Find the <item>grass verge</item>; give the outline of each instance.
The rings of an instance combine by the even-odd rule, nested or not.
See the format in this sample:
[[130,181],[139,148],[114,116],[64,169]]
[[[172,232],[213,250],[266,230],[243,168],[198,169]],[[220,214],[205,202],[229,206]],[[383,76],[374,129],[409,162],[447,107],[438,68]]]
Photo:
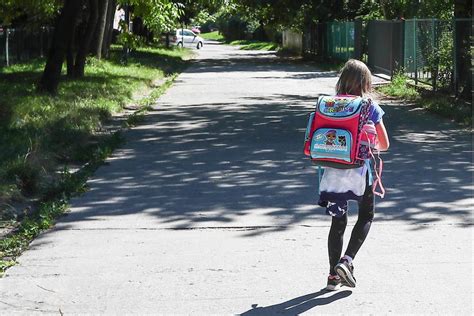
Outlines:
[[252,40],[243,40],[227,41],[222,34],[217,31],[206,33],[201,33],[200,36],[207,40],[213,40],[221,42],[232,45],[241,46],[240,49],[245,50],[264,50],[268,51],[273,50],[279,50],[280,46],[277,44],[272,42],[268,42]]
[[103,141],[99,149],[90,157],[90,161],[78,172],[72,174],[66,167],[61,173],[55,186],[48,188],[48,192],[43,201],[39,203],[39,207],[35,213],[23,219],[15,230],[0,240],[0,278],[6,269],[12,266],[16,263],[15,259],[27,248],[31,241],[43,231],[48,229],[54,225],[55,219],[64,214],[68,207],[68,200],[73,196],[87,191],[86,182],[88,178],[119,145],[123,143],[123,139],[118,131]]
[[260,50],[269,51],[278,50],[280,46],[276,43],[272,42],[268,42],[249,40],[235,40],[237,41],[232,41],[228,44],[232,45],[236,45],[241,46],[240,49],[243,50]]
[[205,39],[208,40],[212,40],[217,41],[224,42],[225,40],[223,35],[218,32],[220,31],[212,31],[214,32],[205,33],[201,33],[200,36]]
[[472,108],[470,103],[452,96],[419,89],[419,90],[414,87],[407,84],[408,80],[404,75],[395,75],[390,84],[377,88],[378,91],[386,95],[404,100],[411,101],[417,105],[431,112],[452,120],[458,123],[464,127],[472,129]]
[[[44,60],[36,60],[0,70],[0,90],[4,96],[0,101],[0,228],[10,227],[15,229],[0,239],[0,273],[13,264],[15,259],[34,237],[52,225],[55,218],[65,211],[69,197],[78,192],[82,192],[87,178],[120,143],[120,134],[116,132],[121,126],[110,128],[112,114],[120,111],[126,105],[133,103],[141,109],[127,119],[126,126],[136,125],[149,105],[169,87],[178,73],[185,69],[190,52],[186,50],[171,50],[155,48],[143,48],[132,53],[126,65],[122,64],[120,50],[113,50],[110,60],[89,59],[86,68],[86,76],[79,80],[63,79],[56,97],[37,93],[35,87],[44,66]],[[13,211],[18,204],[32,203],[37,200],[35,212],[24,214]],[[73,173],[68,170],[78,167],[80,171]],[[159,87],[155,87],[157,80],[162,83]]]
[[106,123],[113,113],[120,112],[124,105],[137,101],[137,96],[152,88],[156,80],[167,78],[187,67],[183,59],[189,54],[187,50],[172,50],[147,48],[138,50],[131,55],[126,66],[121,63],[121,51],[113,51],[111,60],[89,59],[86,68],[86,76],[78,80],[69,80],[65,78],[61,84],[57,95],[53,96],[37,93],[35,87],[44,66],[44,60],[35,60],[26,64],[16,65],[0,70],[0,89],[3,97],[0,101],[0,183],[0,207],[9,200],[20,200],[24,197],[30,198],[39,194],[54,181],[54,174],[58,165],[81,165],[87,161],[103,137],[107,135]]
[[395,75],[390,83],[390,84],[378,88],[378,91],[391,96],[399,98],[405,100],[416,100],[419,96],[418,91],[413,87],[407,85],[407,78],[402,75]]

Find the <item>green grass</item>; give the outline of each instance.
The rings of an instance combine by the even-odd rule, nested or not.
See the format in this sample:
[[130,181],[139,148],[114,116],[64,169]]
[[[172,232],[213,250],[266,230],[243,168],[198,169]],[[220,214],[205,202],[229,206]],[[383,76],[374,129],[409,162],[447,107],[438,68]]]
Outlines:
[[279,45],[275,43],[271,42],[267,42],[251,40],[243,40],[227,41],[222,34],[217,31],[208,33],[201,33],[200,36],[208,40],[213,40],[218,41],[232,45],[236,45],[241,46],[240,49],[245,50],[267,50],[265,51],[274,50],[279,50]]
[[31,241],[43,231],[48,229],[54,225],[56,219],[60,216],[65,213],[68,207],[68,201],[72,196],[87,191],[86,182],[88,178],[103,162],[123,141],[120,133],[116,132],[105,140],[102,143],[99,149],[91,155],[89,163],[77,173],[72,174],[65,168],[60,174],[55,185],[49,188],[48,195],[45,201],[40,204],[37,211],[33,214],[24,218],[17,226],[13,232],[7,235],[0,240],[0,278],[9,267],[16,265],[16,258],[27,248]]
[[267,42],[248,40],[237,40],[229,43],[231,45],[236,45],[241,46],[240,49],[243,50],[263,50],[267,51],[274,50],[278,50],[279,46],[278,44],[271,42]]
[[[14,231],[0,240],[0,275],[9,267],[15,264],[15,259],[40,232],[52,226],[56,218],[66,210],[70,196],[86,191],[86,179],[122,141],[120,132],[103,130],[104,125],[114,112],[118,112],[127,104],[132,102],[141,106],[141,110],[127,120],[126,126],[136,125],[148,107],[171,85],[177,74],[187,67],[190,51],[153,48],[139,49],[131,54],[126,65],[122,63],[120,49],[115,48],[109,60],[89,59],[86,68],[86,75],[83,79],[69,80],[63,76],[57,96],[38,93],[35,86],[42,73],[44,61],[40,59],[0,69],[0,89],[2,95],[0,105],[0,226],[16,227]],[[32,197],[40,201],[37,211],[17,219],[11,210],[16,200],[29,202]],[[68,170],[68,165],[82,165],[78,172],[72,174]],[[158,88],[153,85],[158,80],[163,82]],[[133,96],[148,95],[138,100]]]
[[200,36],[205,39],[207,40],[224,41],[226,41],[225,40],[223,35],[218,32],[220,31],[216,31],[212,32],[206,33],[201,33]]
[[55,181],[54,176],[58,165],[71,164],[82,164],[88,161],[98,148],[101,140],[108,136],[103,129],[103,125],[112,113],[121,111],[122,107],[132,101],[134,94],[139,94],[151,88],[155,80],[170,77],[175,73],[181,72],[187,64],[185,60],[190,54],[188,50],[171,50],[155,48],[143,48],[132,53],[126,66],[121,63],[121,53],[119,49],[113,50],[111,58],[107,60],[88,59],[85,78],[71,81],[64,76],[56,96],[38,93],[35,88],[44,67],[44,60],[37,60],[0,69],[0,89],[2,96],[0,102],[0,208],[11,200],[19,200],[23,198],[40,195]]
[[472,129],[472,109],[470,103],[457,99],[452,96],[439,93],[435,93],[431,91],[418,90],[414,87],[407,84],[408,78],[403,75],[395,75],[390,84],[378,88],[377,90],[382,93],[393,97],[414,102],[418,106],[420,106],[431,112],[452,120],[460,124],[465,127]]
[[407,77],[400,74],[396,74],[392,79],[391,83],[387,85],[380,87],[379,90],[381,92],[388,95],[406,100],[414,100],[418,98],[419,94],[417,90],[413,87],[409,86],[407,83]]
[[417,102],[421,106],[429,111],[450,119],[460,124],[465,127],[472,129],[472,108],[470,103],[447,95],[422,93],[420,97]]

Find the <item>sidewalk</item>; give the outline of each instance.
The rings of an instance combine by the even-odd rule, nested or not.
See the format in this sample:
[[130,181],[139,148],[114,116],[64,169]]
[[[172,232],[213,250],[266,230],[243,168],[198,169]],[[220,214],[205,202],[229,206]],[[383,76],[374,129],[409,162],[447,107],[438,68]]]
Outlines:
[[[71,202],[71,213],[60,220],[54,229],[41,235],[18,260],[20,264],[8,270],[5,278],[0,279],[0,315],[44,313],[57,314],[243,314],[248,315],[301,314],[443,314],[472,315],[472,207],[474,203],[472,175],[472,136],[441,119],[398,104],[383,105],[393,147],[385,155],[384,182],[388,189],[386,200],[377,201],[376,219],[366,242],[354,262],[358,286],[331,293],[319,291],[325,286],[328,269],[326,240],[330,222],[323,209],[315,207],[315,170],[301,153],[307,115],[319,94],[332,94],[337,77],[334,72],[320,72],[308,65],[285,63],[264,52],[240,51],[233,47],[207,44],[200,52],[200,57],[159,100],[143,124],[127,132],[127,141],[89,181],[90,191]],[[350,223],[354,224],[356,212],[352,207]]]

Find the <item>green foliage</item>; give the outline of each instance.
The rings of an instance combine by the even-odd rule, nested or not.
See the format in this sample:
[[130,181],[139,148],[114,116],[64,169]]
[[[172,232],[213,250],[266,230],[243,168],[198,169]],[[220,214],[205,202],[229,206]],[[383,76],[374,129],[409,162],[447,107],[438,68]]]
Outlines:
[[66,169],[62,172],[61,176],[57,181],[54,186],[50,187],[46,197],[49,201],[41,203],[37,211],[33,214],[24,218],[16,230],[0,240],[0,277],[7,268],[15,264],[14,258],[27,248],[29,244],[37,235],[53,226],[55,219],[62,215],[66,210],[68,205],[67,202],[74,195],[85,191],[87,179],[114,149],[122,143],[122,139],[119,133],[115,133],[102,143],[96,153],[90,157],[89,164],[78,172],[73,174]]
[[271,42],[254,41],[250,40],[238,40],[230,42],[231,45],[239,45],[241,50],[264,50],[268,51],[273,50],[278,50],[279,46],[278,44]]
[[238,12],[238,5],[234,5],[220,11],[217,15],[216,19],[216,23],[220,33],[224,36],[225,40],[229,42],[234,40],[251,39],[255,31],[260,25],[258,20],[253,17],[242,12]]
[[28,63],[15,65],[0,70],[0,89],[3,93],[2,108],[6,108],[0,127],[0,188],[11,188],[2,192],[0,203],[18,195],[13,185],[26,195],[36,194],[55,181],[55,167],[58,163],[65,164],[80,164],[86,162],[98,149],[100,143],[107,134],[103,126],[112,113],[120,111],[124,105],[131,102],[134,92],[150,88],[155,80],[182,70],[186,64],[183,59],[189,54],[187,50],[174,50],[142,48],[132,53],[126,66],[120,64],[121,50],[113,50],[111,60],[88,59],[85,78],[78,80],[66,80],[55,97],[37,93],[34,85],[40,76],[45,63],[41,60],[34,60]]
[[435,40],[433,41],[435,45],[426,50],[427,67],[436,79],[438,91],[443,89],[449,91],[451,87],[452,75],[452,71],[454,67],[453,53],[454,49],[452,33],[452,25],[450,21],[439,21],[434,28],[437,34]]
[[[132,50],[136,50],[137,48],[146,46],[146,40],[140,36],[128,31],[122,31],[117,37],[117,44],[122,45],[122,46]],[[125,21],[121,21],[119,25],[126,25]],[[121,28],[124,30],[127,28]]]
[[200,36],[204,38],[204,39],[211,40],[220,41],[224,41],[224,36],[218,31],[213,31],[215,32],[203,33]]
[[24,195],[30,195],[34,193],[37,189],[38,184],[40,176],[41,169],[34,165],[29,162],[27,156],[24,158],[19,158],[10,162],[3,167],[3,176],[5,180],[15,184]]
[[422,107],[432,112],[453,120],[468,128],[472,129],[472,108],[470,104],[467,104],[461,100],[457,100],[452,97],[444,95],[437,95],[435,96],[431,95],[429,96],[422,96],[419,102]]
[[453,17],[454,7],[454,0],[438,0],[422,1],[400,0],[378,0],[380,10],[384,18],[389,20],[392,19],[402,18],[408,19],[415,18],[432,18],[449,19]]
[[40,232],[49,228],[53,225],[55,219],[65,211],[67,204],[64,198],[53,202],[42,203],[39,207],[38,211],[34,216],[25,218],[14,233],[0,240],[0,276],[9,267],[15,264],[14,258],[18,256],[21,252],[27,248],[32,239],[36,237]]
[[144,98],[139,101],[140,109],[128,117],[125,123],[125,127],[130,127],[135,126],[142,122],[145,118],[145,115],[148,110],[150,110],[152,104],[155,103],[158,98],[169,88],[179,74],[175,73],[168,78],[165,82],[156,89],[151,92],[149,96]]
[[0,25],[9,26],[14,20],[21,20],[19,24],[22,24],[28,27],[32,28],[51,22],[51,21],[57,13],[59,9],[62,5],[62,1],[58,0],[2,0],[0,3]]
[[[120,64],[120,52],[115,51],[111,61],[89,59],[88,77],[78,82],[67,82],[55,98],[44,96],[36,93],[34,89],[25,94],[25,87],[31,85],[40,73],[42,62],[34,61],[28,64],[18,65],[5,69],[0,74],[0,88],[13,77],[18,81],[11,84],[8,106],[12,107],[12,118],[8,119],[9,124],[0,126],[0,143],[4,150],[0,151],[0,174],[8,176],[0,178],[1,197],[4,201],[13,198],[11,194],[3,195],[5,188],[14,192],[13,184],[1,183],[6,180],[15,181],[19,178],[31,178],[41,170],[45,169],[45,165],[37,165],[32,169],[30,165],[34,153],[48,155],[62,149],[47,140],[54,136],[64,147],[69,143],[82,143],[85,136],[86,146],[92,139],[95,145],[86,150],[81,146],[77,147],[88,153],[83,158],[87,163],[74,174],[66,167],[57,175],[57,165],[49,171],[49,177],[53,177],[54,181],[44,188],[41,196],[42,203],[34,213],[25,217],[14,232],[0,240],[0,275],[9,267],[15,264],[15,259],[39,233],[51,227],[56,219],[64,213],[71,196],[87,191],[86,180],[123,141],[120,132],[106,133],[100,130],[100,126],[109,116],[111,112],[119,111],[124,104],[131,101],[132,93],[151,85],[153,80],[168,76],[168,80],[153,91],[147,98],[137,101],[142,106],[146,108],[169,87],[179,72],[183,70],[187,63],[182,60],[190,54],[187,50],[171,50],[151,48],[142,48],[132,53],[128,65],[124,66]],[[25,145],[21,143],[27,140],[33,133],[39,146]],[[38,102],[44,109],[35,108]],[[85,134],[74,134],[78,130]],[[7,74],[16,75],[3,77]],[[17,107],[16,103],[24,105]],[[51,125],[56,129],[50,130]],[[15,156],[25,157],[20,159]]]
[[410,87],[407,83],[408,78],[401,74],[399,74],[394,76],[390,84],[379,88],[377,90],[387,95],[401,99],[412,101],[417,105],[429,111],[440,115],[446,118],[454,120],[464,126],[472,129],[472,108],[470,104],[456,99],[453,97],[448,95],[436,94],[431,91],[417,91],[414,87]]
[[180,2],[183,6],[183,13],[179,21],[187,25],[202,25],[211,22],[215,22],[215,14],[227,6],[229,1],[225,0],[180,0]]
[[0,260],[0,277],[2,276],[4,271],[10,267],[16,264],[17,263],[13,260],[12,260],[6,259],[8,260]]
[[265,25],[270,25],[273,27],[278,27],[282,25],[291,26],[295,17],[299,17],[299,13],[304,11],[306,1],[291,1],[287,0],[275,1],[268,1],[264,0],[256,1],[244,0],[235,2],[239,5],[237,7],[241,14],[249,19],[261,22]]
[[191,19],[191,23],[194,25],[202,25],[207,23],[211,23],[216,21],[216,17],[215,16],[210,14],[208,11],[204,10],[203,10],[199,12],[198,12],[195,17]]
[[408,78],[402,73],[394,75],[390,84],[379,88],[379,91],[385,94],[399,98],[410,100],[416,99],[419,95],[415,88],[408,86],[407,83]]
[[230,2],[234,5],[233,10],[228,11],[233,15],[238,15],[245,16],[246,19],[261,22],[266,26],[276,29],[288,28],[302,31],[305,25],[309,22],[345,21],[360,18],[365,20],[374,19],[397,19],[402,17],[406,19],[415,17],[422,18],[436,18],[449,19],[453,16],[454,4],[454,0],[444,0],[422,1],[400,0],[391,1],[387,0],[348,0],[342,1],[322,0],[318,1],[306,0],[280,0],[276,1],[268,0],[234,0]]
[[134,15],[141,17],[145,25],[151,30],[159,34],[160,32],[172,30],[175,26],[184,12],[184,7],[182,3],[175,2],[171,0],[122,0],[121,3],[133,6],[133,11]]

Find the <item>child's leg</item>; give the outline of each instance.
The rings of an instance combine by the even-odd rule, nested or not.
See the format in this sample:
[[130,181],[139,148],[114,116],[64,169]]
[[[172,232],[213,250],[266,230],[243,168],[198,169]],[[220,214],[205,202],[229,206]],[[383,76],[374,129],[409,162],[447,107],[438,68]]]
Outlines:
[[372,186],[368,184],[368,178],[367,176],[366,185],[366,189],[364,193],[363,197],[359,205],[358,219],[352,231],[351,237],[345,254],[354,259],[356,255],[366,238],[370,229],[374,216],[374,195],[372,191]]
[[336,275],[334,268],[338,262],[341,256],[343,244],[343,237],[344,233],[347,223],[347,212],[341,217],[332,217],[332,221],[328,239],[328,248],[330,267],[330,275]]

